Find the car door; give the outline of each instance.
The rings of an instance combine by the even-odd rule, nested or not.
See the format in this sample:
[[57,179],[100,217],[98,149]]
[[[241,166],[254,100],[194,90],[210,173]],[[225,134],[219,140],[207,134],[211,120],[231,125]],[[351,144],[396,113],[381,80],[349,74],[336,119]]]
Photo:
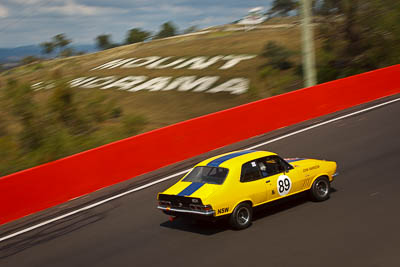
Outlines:
[[277,156],[270,156],[259,160],[258,165],[259,163],[261,173],[263,177],[267,177],[265,182],[270,185],[269,186],[267,194],[268,201],[283,197],[287,195],[298,191],[299,186],[301,186],[301,180],[300,180],[296,170],[289,164],[279,157]]
[[241,175],[240,180],[242,192],[246,197],[251,199],[254,205],[258,205],[259,204],[267,201],[268,197],[268,190],[270,186],[266,183],[267,177],[263,177],[259,168],[258,160],[252,160],[242,165],[241,171]]
[[278,156],[275,156],[279,159],[278,160],[283,167],[285,169],[284,174],[290,178],[292,185],[292,189],[291,187],[290,193],[295,193],[301,191],[304,187],[304,176],[300,170],[296,168],[295,168],[290,164]]

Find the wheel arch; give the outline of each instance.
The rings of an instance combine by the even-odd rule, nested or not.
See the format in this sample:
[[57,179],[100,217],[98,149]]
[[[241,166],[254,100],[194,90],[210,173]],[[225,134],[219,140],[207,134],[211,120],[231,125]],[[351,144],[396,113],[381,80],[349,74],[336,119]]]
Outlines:
[[242,203],[246,203],[251,204],[249,205],[253,208],[254,206],[252,200],[248,199],[246,199],[236,202],[235,206],[234,204],[232,211],[231,209],[231,213],[233,213],[234,209],[239,205]]
[[326,177],[330,183],[331,180],[328,173],[321,173],[323,174],[319,174],[315,176],[312,180],[308,189],[311,189],[312,186],[316,180],[322,177]]
[[[245,200],[238,202],[232,211],[229,218],[229,222],[232,227],[237,230],[241,230],[246,228],[250,226],[252,222],[253,206],[253,204],[251,200]],[[243,213],[242,209],[244,209]],[[242,221],[245,220],[244,222]]]

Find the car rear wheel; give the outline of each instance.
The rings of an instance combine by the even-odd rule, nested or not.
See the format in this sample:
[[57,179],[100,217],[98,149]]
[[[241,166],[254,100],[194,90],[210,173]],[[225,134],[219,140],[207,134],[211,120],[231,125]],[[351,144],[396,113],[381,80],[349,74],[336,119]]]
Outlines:
[[331,191],[329,179],[326,177],[321,177],[317,179],[316,179],[313,184],[310,191],[311,198],[315,201],[320,202],[318,201],[323,201],[328,199]]
[[240,230],[249,227],[252,221],[252,208],[250,204],[245,202],[244,203],[240,203],[234,210],[230,217],[229,221],[231,226],[235,229]]

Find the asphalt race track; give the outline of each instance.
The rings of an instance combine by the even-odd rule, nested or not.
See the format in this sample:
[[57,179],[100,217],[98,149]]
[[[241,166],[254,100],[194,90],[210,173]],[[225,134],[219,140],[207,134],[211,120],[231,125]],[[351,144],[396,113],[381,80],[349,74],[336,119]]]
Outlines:
[[268,207],[256,210],[252,227],[242,231],[233,231],[222,222],[216,224],[189,222],[178,220],[169,223],[168,217],[156,209],[156,194],[177,181],[178,177],[43,227],[0,243],[0,266],[52,266],[197,266],[380,266],[400,266],[400,125],[400,101],[328,124],[275,142],[259,149],[274,151],[285,157],[301,157],[337,160],[339,175],[333,185],[334,191],[328,201],[317,203],[311,202],[304,194]]

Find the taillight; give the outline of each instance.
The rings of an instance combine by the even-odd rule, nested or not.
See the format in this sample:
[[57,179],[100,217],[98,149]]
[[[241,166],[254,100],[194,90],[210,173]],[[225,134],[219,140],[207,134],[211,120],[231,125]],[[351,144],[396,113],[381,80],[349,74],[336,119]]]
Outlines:
[[204,210],[207,211],[213,210],[211,209],[213,208],[209,205],[205,206],[204,205]]
[[208,211],[212,210],[212,209],[211,205],[201,205],[191,204],[189,205],[190,209],[197,211]]
[[159,203],[160,206],[165,206],[170,207],[171,206],[171,202],[170,201],[166,201],[160,200]]

